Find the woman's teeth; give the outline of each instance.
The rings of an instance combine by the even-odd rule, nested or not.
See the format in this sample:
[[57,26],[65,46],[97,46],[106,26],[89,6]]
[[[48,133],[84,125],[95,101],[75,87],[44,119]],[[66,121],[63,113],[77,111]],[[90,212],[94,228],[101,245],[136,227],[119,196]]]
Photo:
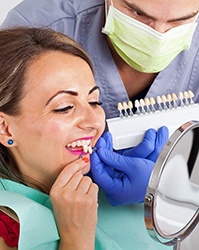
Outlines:
[[82,149],[84,153],[88,153],[92,154],[93,150],[91,146],[89,145],[91,142],[91,140],[79,140],[75,141],[71,143],[68,144],[67,147],[71,147],[74,148],[78,147],[82,147]]
[[79,140],[75,141],[71,143],[68,144],[67,147],[73,147],[71,148],[80,147],[88,146],[90,144],[91,140]]

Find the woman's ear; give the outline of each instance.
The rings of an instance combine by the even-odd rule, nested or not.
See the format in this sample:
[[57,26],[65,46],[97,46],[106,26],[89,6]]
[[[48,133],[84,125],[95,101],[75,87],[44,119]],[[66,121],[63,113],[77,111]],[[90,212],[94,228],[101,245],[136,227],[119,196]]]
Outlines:
[[9,131],[9,126],[7,121],[7,117],[4,113],[0,113],[0,143],[7,147],[8,147],[12,146],[14,141],[10,132]]

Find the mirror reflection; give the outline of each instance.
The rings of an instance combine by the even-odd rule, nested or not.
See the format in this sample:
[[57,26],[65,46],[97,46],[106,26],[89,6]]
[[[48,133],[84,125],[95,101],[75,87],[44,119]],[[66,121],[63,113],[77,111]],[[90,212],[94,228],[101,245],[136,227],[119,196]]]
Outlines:
[[157,225],[161,231],[166,235],[170,235],[175,234],[181,230],[189,223],[196,212],[199,206],[199,137],[199,128],[195,128],[189,131],[180,139],[171,152],[169,156],[163,171],[158,187],[157,192],[155,213],[156,217]]
[[199,219],[199,121],[191,121],[185,123],[172,134],[159,156],[150,179],[145,200],[145,224],[149,234],[152,238],[166,245],[174,246],[174,249],[179,249],[180,243],[183,240],[192,232],[198,223]]

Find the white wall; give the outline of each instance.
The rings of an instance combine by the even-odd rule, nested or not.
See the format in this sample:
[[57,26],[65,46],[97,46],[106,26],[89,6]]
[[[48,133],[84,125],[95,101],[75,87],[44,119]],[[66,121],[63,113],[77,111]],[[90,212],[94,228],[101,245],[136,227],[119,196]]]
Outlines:
[[9,10],[11,9],[19,3],[23,1],[24,0],[0,0],[0,25],[3,22]]

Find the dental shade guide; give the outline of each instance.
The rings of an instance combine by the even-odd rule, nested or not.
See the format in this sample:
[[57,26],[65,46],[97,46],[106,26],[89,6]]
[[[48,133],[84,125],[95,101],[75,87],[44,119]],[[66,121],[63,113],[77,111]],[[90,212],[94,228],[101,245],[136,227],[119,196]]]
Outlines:
[[140,143],[142,140],[146,131],[150,128],[158,129],[163,125],[168,127],[170,135],[182,124],[190,120],[199,120],[199,104],[193,101],[194,94],[190,91],[179,92],[178,97],[175,93],[159,96],[155,98],[151,97],[135,101],[134,105],[138,110],[132,115],[132,109],[133,105],[124,104],[124,102],[119,104],[119,117],[107,119],[108,130],[112,134],[113,140],[113,146],[115,150],[133,147]]
[[90,146],[84,145],[83,148],[82,152],[79,157],[79,158],[83,158],[84,155],[88,153],[91,154],[94,152],[96,152],[97,148],[96,150],[96,147],[93,147],[93,148]]

